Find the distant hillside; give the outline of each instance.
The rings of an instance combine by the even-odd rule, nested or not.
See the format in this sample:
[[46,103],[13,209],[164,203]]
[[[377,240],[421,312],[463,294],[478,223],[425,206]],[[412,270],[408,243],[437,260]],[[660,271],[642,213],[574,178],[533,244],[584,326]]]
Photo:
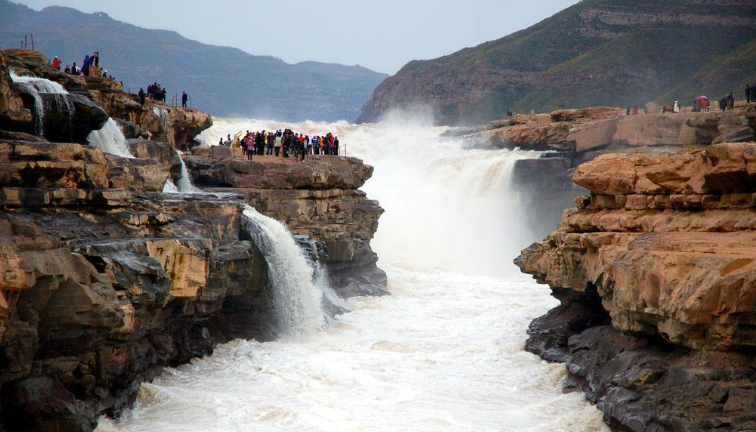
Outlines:
[[50,7],[38,12],[24,6],[0,0],[0,45],[9,48],[18,47],[25,34],[34,33],[35,48],[51,58],[58,56],[67,64],[76,61],[80,66],[85,54],[100,51],[101,65],[133,92],[156,81],[165,86],[170,94],[180,94],[183,89],[192,96],[192,105],[219,116],[255,116],[289,121],[312,120],[354,120],[376,86],[388,76],[364,68],[311,62],[292,65],[272,57],[251,55],[235,48],[212,46],[193,41],[171,31],[149,30],[114,20],[104,13],[86,14],[66,7]]
[[615,106],[642,105],[651,100],[670,105],[674,100],[687,101],[700,93],[718,97],[731,90],[741,93],[745,82],[756,81],[755,49],[756,45],[756,0],[585,0],[540,23],[504,38],[433,60],[411,62],[395,75],[383,82],[363,109],[359,121],[375,121],[392,109],[426,105],[434,109],[440,124],[480,124],[502,117],[508,109],[547,111],[561,108],[603,105]]

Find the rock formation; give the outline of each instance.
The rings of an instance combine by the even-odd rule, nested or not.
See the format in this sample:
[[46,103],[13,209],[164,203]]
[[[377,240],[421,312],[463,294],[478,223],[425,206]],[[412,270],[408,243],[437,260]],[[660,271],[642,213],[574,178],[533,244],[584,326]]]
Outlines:
[[[382,209],[357,189],[372,175],[372,169],[355,159],[332,158],[300,164],[254,164],[197,156],[189,160],[204,185],[225,187],[224,194],[162,195],[167,180],[181,177],[181,160],[171,144],[189,141],[212,121],[206,113],[178,108],[134,105],[114,81],[66,76],[49,70],[44,59],[33,53],[0,51],[0,129],[0,168],[0,431],[92,431],[100,415],[117,415],[134,402],[140,383],[155,378],[163,367],[184,364],[194,357],[210,354],[215,344],[238,338],[272,339],[279,331],[266,260],[244,223],[243,210],[248,203],[288,224],[295,232],[315,239],[315,255],[321,254],[340,295],[385,294],[386,280],[369,245]],[[84,103],[112,115],[124,115],[136,137],[144,129],[167,143],[134,138],[128,142],[134,159],[107,154],[85,144],[51,142],[24,132],[32,120],[17,89],[8,81],[7,59],[14,69],[58,81]]]
[[263,163],[228,159],[228,149],[215,148],[203,156],[190,156],[186,158],[187,166],[197,185],[219,192],[231,191],[245,195],[249,203],[260,212],[285,223],[292,232],[311,237],[325,245],[327,254],[326,264],[332,286],[339,295],[346,297],[358,295],[386,295],[386,274],[376,266],[377,256],[370,247],[370,241],[377,230],[379,218],[383,211],[376,201],[370,200],[359,189],[372,175],[373,169],[355,158],[328,158],[310,157],[304,163],[284,161],[279,158],[258,158]]
[[[0,87],[6,95],[0,95],[0,107],[7,106],[6,110],[0,110],[4,115],[0,119],[0,129],[4,123],[8,125],[5,129],[34,133],[32,113],[34,101],[29,97],[23,98],[23,89],[9,82],[7,72],[10,68],[19,76],[43,77],[60,84],[71,94],[69,98],[74,105],[76,114],[71,125],[75,128],[72,140],[84,144],[90,131],[100,129],[109,116],[120,120],[124,128],[132,128],[134,137],[139,136],[149,137],[155,141],[166,142],[175,146],[190,143],[198,134],[212,126],[212,119],[209,114],[190,108],[173,107],[162,103],[149,101],[145,106],[141,106],[136,96],[124,93],[122,85],[114,80],[100,77],[84,77],[65,74],[55,70],[47,59],[38,52],[20,49],[3,50],[4,64],[0,64],[0,73],[6,81],[7,88],[0,81]],[[45,135],[48,140],[58,142],[67,142],[54,133]]]
[[562,305],[532,323],[527,348],[550,361],[566,361],[569,374],[564,390],[580,390],[603,411],[608,424],[618,431],[652,431],[751,430],[756,426],[753,351],[756,341],[753,330],[756,313],[756,249],[753,245],[756,238],[756,144],[729,143],[677,154],[606,154],[577,168],[573,180],[591,193],[576,200],[577,208],[566,213],[559,228],[544,241],[525,250],[516,263],[539,282],[549,285]]

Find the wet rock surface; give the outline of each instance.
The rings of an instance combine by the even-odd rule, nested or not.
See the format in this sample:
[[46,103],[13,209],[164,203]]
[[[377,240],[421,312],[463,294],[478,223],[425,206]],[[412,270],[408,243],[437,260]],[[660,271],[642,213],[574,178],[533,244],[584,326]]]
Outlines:
[[527,348],[548,360],[566,362],[570,376],[565,383],[565,391],[581,391],[604,412],[607,423],[618,431],[651,431],[752,430],[756,419],[751,406],[754,400],[752,351],[756,341],[753,331],[754,302],[755,248],[753,155],[756,151],[756,144],[729,143],[712,146],[704,150],[671,154],[604,155],[577,168],[573,180],[592,194],[575,200],[576,208],[565,213],[559,228],[543,242],[524,251],[515,264],[551,289],[562,305],[532,323]]
[[213,191],[237,193],[245,196],[247,202],[261,213],[285,223],[293,233],[310,237],[325,245],[325,262],[332,287],[340,296],[349,297],[360,295],[386,295],[387,275],[377,267],[377,256],[370,247],[370,242],[378,227],[378,220],[383,212],[377,201],[371,200],[359,188],[372,176],[373,168],[363,164],[360,159],[328,156],[310,156],[303,162],[271,157],[258,157],[252,162],[235,159],[224,148],[213,148],[211,152],[186,157],[186,164],[196,185],[208,187]]
[[[243,212],[247,203],[282,221],[323,256],[339,295],[385,294],[386,280],[369,245],[382,209],[357,189],[372,175],[372,168],[355,159],[336,160],[300,166],[238,164],[230,160],[210,162],[212,172],[230,172],[228,183],[236,183],[243,189],[224,189],[224,194],[161,194],[167,180],[181,177],[181,159],[171,144],[190,140],[213,123],[209,115],[193,110],[161,108],[164,112],[132,103],[113,80],[67,76],[52,71],[43,56],[23,50],[0,52],[0,126],[9,130],[0,132],[0,431],[92,431],[101,415],[116,416],[134,403],[140,383],[155,378],[164,367],[174,367],[213,352],[214,345],[236,338],[272,339],[279,333],[265,258],[245,228]],[[133,139],[128,142],[133,159],[106,154],[88,145],[50,142],[25,132],[33,120],[16,91],[9,84],[6,56],[18,72],[44,76],[62,84],[93,112],[90,120],[78,119],[74,124],[104,121],[102,114],[121,115],[134,126],[130,136],[143,137],[146,131],[154,140]]]

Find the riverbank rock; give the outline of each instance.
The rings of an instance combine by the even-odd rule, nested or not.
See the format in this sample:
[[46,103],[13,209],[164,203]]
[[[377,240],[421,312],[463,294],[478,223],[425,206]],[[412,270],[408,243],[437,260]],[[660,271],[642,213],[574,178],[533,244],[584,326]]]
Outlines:
[[310,156],[304,162],[274,157],[257,157],[252,162],[233,158],[229,148],[214,147],[210,151],[186,158],[186,163],[195,184],[220,192],[232,192],[244,195],[249,203],[261,213],[285,223],[293,233],[310,237],[322,243],[326,252],[326,265],[332,286],[340,296],[349,297],[360,295],[386,295],[387,278],[385,273],[376,266],[378,258],[369,245],[378,227],[378,220],[383,212],[378,203],[367,198],[364,192],[358,190],[372,175],[374,169],[355,158],[327,156]]
[[539,282],[550,285],[561,306],[531,325],[528,349],[552,361],[566,361],[570,375],[564,389],[585,391],[604,413],[607,422],[619,431],[671,430],[692,431],[725,427],[729,430],[749,430],[756,420],[749,401],[756,397],[750,381],[752,362],[748,353],[756,346],[753,318],[756,314],[756,247],[756,219],[753,214],[756,194],[756,144],[729,143],[712,146],[704,150],[671,154],[604,155],[577,168],[573,180],[591,193],[576,200],[577,207],[564,215],[560,227],[543,242],[525,250],[515,263]]

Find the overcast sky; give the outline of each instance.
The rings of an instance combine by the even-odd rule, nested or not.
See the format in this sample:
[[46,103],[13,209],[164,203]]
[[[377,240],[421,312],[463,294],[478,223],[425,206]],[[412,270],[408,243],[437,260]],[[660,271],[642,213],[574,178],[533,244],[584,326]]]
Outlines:
[[37,0],[13,0],[38,10],[51,5],[69,6],[87,12],[105,12],[116,19],[146,28],[174,30],[187,37],[204,43],[237,47],[252,54],[272,55],[292,63],[307,60],[361,65],[380,72],[394,73],[410,60],[434,58],[510,34],[536,23],[573,4],[579,0],[466,0],[462,1],[414,0],[386,0],[376,1],[344,0]]

